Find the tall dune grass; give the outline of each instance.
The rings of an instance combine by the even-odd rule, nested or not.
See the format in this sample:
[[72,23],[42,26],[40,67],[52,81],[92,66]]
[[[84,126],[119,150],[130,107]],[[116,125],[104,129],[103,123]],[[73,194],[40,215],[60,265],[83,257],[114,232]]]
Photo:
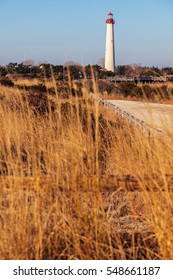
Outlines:
[[[69,78],[69,99],[63,99],[52,76],[52,84],[55,90],[53,96],[49,91],[50,82],[44,81],[47,91],[41,99],[34,101],[25,89],[0,87],[0,223],[0,259],[7,259],[151,259],[173,259],[172,245],[173,239],[172,196],[168,174],[173,174],[173,159],[172,132],[168,134],[167,138],[161,141],[157,137],[149,138],[138,128],[117,116],[113,111],[100,107],[97,102],[90,99],[88,89],[84,83],[82,89],[83,97],[79,97],[73,93],[78,90]],[[120,176],[129,175],[136,179],[140,188],[129,193],[123,183],[110,185],[108,180],[103,184],[104,179],[113,176]],[[93,89],[97,95],[97,84],[93,79]],[[32,97],[38,98],[37,94]]]

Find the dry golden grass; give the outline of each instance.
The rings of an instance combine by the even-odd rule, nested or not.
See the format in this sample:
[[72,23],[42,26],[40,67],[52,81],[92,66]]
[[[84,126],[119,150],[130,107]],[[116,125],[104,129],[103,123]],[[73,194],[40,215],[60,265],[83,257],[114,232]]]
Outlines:
[[[107,111],[89,98],[89,93],[83,84],[83,98],[71,95],[73,84],[69,79],[69,97],[67,101],[59,97],[54,78],[51,83],[55,88],[55,96],[49,95],[49,86],[47,86],[47,93],[43,95],[45,102],[41,111],[31,101],[27,92],[14,88],[0,87],[0,223],[0,259],[156,259],[173,259],[173,217],[172,194],[171,190],[172,184],[171,177],[167,174],[173,174],[173,138],[171,133],[162,141],[156,137],[150,139],[143,134],[140,129],[117,117],[113,111]],[[97,85],[93,80],[93,87],[97,95]],[[132,184],[132,192],[128,191],[128,184]],[[127,175],[133,177],[134,182],[130,179]],[[139,189],[134,190],[137,184]]]
[[[173,96],[171,92],[173,91],[173,83],[169,82],[166,82],[162,83],[151,83],[147,84],[139,83],[136,85],[142,91],[143,95],[143,97],[132,96],[128,95],[126,98],[122,93],[120,93],[116,95],[114,93],[108,94],[106,91],[102,93],[102,95],[103,99],[108,100],[127,100],[148,102],[166,104],[173,104]],[[153,89],[153,97],[149,99],[146,96],[145,87],[146,85]],[[165,92],[163,91],[163,87],[166,87],[167,89],[168,96],[165,96]],[[118,83],[117,88],[118,90],[119,85]],[[168,97],[169,95],[169,99]]]
[[36,78],[32,79],[22,78],[17,78],[19,79],[14,79],[14,85],[25,86],[29,86],[38,85],[40,83],[40,79]]

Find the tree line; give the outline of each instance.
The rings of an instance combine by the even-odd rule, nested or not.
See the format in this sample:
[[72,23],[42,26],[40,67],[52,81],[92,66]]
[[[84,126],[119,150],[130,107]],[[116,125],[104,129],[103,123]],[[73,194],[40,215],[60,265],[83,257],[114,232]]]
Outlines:
[[69,77],[73,79],[80,79],[85,78],[90,79],[94,77],[100,79],[104,79],[108,77],[112,77],[116,75],[121,76],[134,76],[143,75],[147,76],[151,75],[154,76],[165,75],[165,74],[169,75],[173,75],[173,68],[167,67],[160,69],[157,67],[144,67],[140,65],[120,65],[116,66],[115,73],[108,71],[97,64],[93,65],[89,64],[85,66],[82,66],[78,64],[64,65],[55,65],[48,63],[43,63],[38,65],[34,65],[31,63],[26,63],[24,62],[20,63],[14,62],[16,63],[11,62],[5,66],[0,66],[0,76],[3,77],[9,74],[14,75],[29,75],[32,77],[45,76],[48,78],[52,76],[52,73],[58,79],[63,79]]

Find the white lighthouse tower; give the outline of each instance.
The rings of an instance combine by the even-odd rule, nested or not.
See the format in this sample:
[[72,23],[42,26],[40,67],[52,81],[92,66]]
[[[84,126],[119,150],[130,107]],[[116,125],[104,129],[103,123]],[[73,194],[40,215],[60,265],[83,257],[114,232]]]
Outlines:
[[115,22],[113,18],[113,14],[110,12],[106,21],[107,26],[106,37],[106,42],[105,59],[105,66],[106,70],[110,71],[115,72],[115,58],[114,41],[114,26]]

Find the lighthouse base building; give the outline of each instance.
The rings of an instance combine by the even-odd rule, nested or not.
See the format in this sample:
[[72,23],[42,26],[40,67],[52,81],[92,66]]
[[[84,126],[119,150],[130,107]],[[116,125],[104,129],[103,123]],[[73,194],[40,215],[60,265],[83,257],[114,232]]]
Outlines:
[[105,68],[108,72],[109,71],[115,72],[115,55],[114,38],[114,26],[115,22],[113,18],[113,14],[110,12],[106,21],[107,26],[106,35],[106,42],[105,59]]

